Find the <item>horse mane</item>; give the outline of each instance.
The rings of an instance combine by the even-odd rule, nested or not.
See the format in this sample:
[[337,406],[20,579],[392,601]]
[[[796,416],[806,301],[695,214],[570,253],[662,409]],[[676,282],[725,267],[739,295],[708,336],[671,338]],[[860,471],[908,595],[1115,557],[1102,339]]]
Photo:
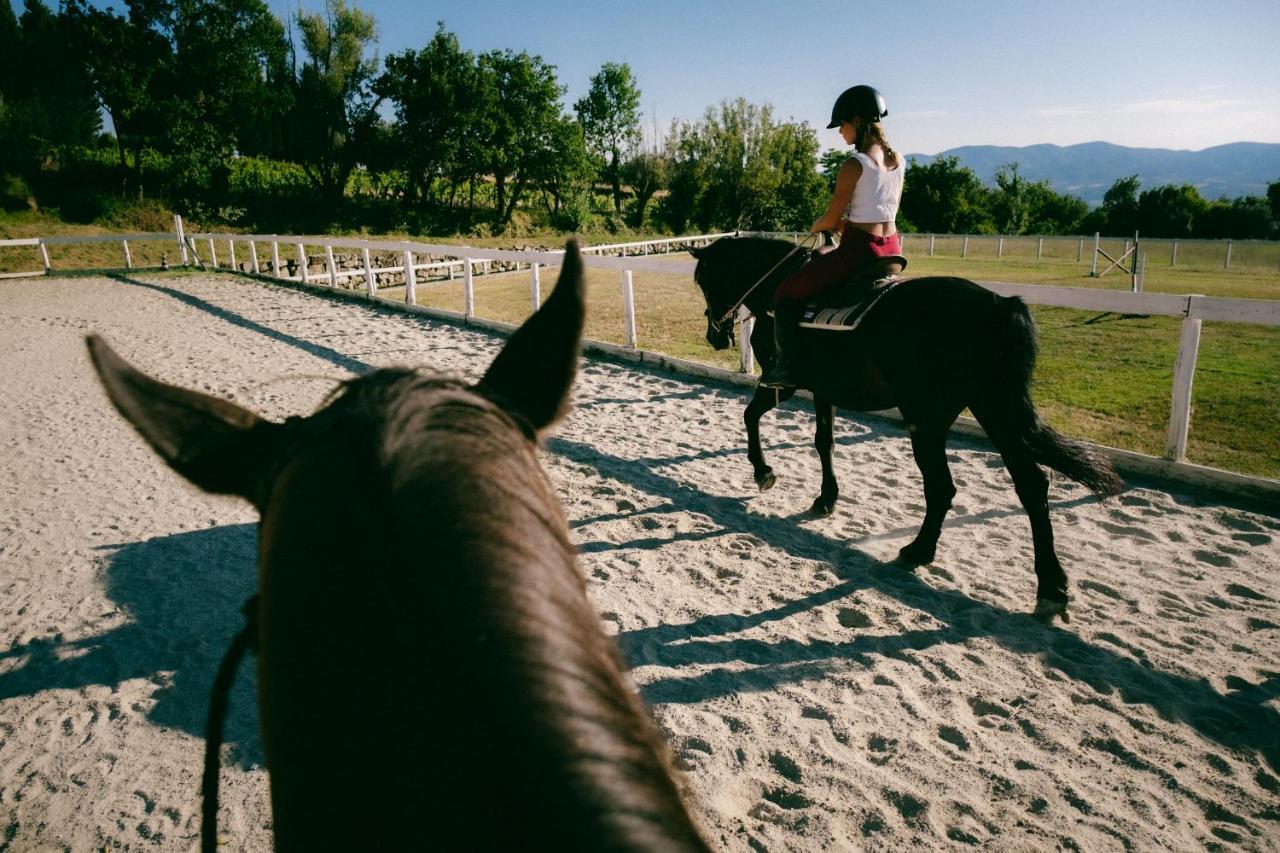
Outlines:
[[[558,498],[538,462],[530,428],[488,396],[457,378],[387,368],[346,384],[328,408],[317,415],[313,428],[330,433],[367,475],[373,469],[368,497],[383,507],[369,536],[381,543],[380,563],[406,567],[402,597],[418,603],[419,620],[386,614],[397,626],[398,642],[412,648],[448,650],[430,660],[432,682],[447,686],[456,699],[420,710],[419,724],[437,735],[428,752],[444,779],[401,779],[403,785],[427,784],[442,813],[462,823],[476,846],[508,846],[514,837],[554,837],[566,847],[601,849],[683,849],[700,844],[680,804],[666,750],[626,677],[624,664],[590,604]],[[489,798],[503,802],[504,819],[488,821]],[[356,434],[374,443],[369,455],[352,448]],[[360,459],[372,454],[373,467]]]

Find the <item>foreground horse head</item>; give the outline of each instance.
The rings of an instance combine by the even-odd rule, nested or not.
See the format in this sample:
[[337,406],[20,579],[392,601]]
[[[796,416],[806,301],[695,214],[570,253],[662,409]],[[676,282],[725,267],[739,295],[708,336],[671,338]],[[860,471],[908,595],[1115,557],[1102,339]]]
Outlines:
[[[856,332],[800,330],[796,356],[799,377],[813,394],[818,423],[815,442],[822,462],[822,490],[811,506],[813,514],[828,515],[834,511],[838,490],[832,462],[834,408],[868,411],[898,408],[907,424],[915,460],[922,474],[926,505],[924,521],[915,539],[899,551],[899,562],[913,567],[933,561],[942,526],[956,492],[947,464],[946,441],[951,424],[968,407],[999,451],[1030,520],[1037,585],[1035,614],[1043,618],[1066,617],[1069,582],[1056,553],[1048,509],[1048,479],[1040,466],[1052,468],[1103,496],[1118,493],[1124,485],[1108,460],[1088,446],[1060,435],[1042,420],[1031,399],[1030,386],[1037,348],[1033,318],[1021,298],[1000,296],[968,280],[948,277],[925,277],[903,281],[877,301]],[[767,314],[776,285],[803,262],[789,242],[760,238],[724,238],[693,252],[698,261],[694,276],[706,303],[709,343],[718,350],[730,342],[715,321],[740,302],[757,318],[750,344],[766,370],[775,362],[772,318]],[[757,485],[763,490],[773,486],[777,477],[764,460],[759,434],[760,417],[794,392],[759,388],[745,411],[749,455]]]
[[271,787],[277,849],[405,849],[449,843],[476,849],[518,849],[546,844],[562,849],[661,850],[705,849],[677,791],[660,736],[625,678],[620,658],[589,603],[559,503],[535,456],[535,438],[564,414],[578,359],[584,308],[582,267],[576,244],[569,244],[559,285],[543,307],[509,340],[478,385],[389,368],[348,382],[332,402],[310,417],[272,423],[233,403],[157,382],[129,366],[95,335],[88,338],[91,356],[111,401],[170,466],[204,490],[248,498],[261,513],[257,648],[260,719]]

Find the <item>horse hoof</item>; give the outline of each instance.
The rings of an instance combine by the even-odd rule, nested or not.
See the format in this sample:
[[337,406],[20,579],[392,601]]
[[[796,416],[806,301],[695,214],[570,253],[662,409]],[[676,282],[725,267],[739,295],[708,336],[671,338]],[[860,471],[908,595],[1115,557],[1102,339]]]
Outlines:
[[1041,598],[1037,602],[1033,613],[1033,617],[1047,624],[1051,624],[1055,616],[1061,619],[1064,624],[1070,624],[1070,615],[1067,609],[1068,602]]
[[809,510],[811,515],[818,517],[828,517],[833,514],[835,506],[835,501],[825,499],[820,497],[814,501]]
[[913,568],[919,566],[926,565],[934,561],[936,551],[931,550],[926,553],[921,549],[914,548],[914,544],[905,546],[899,551],[896,562],[904,566]]
[[767,491],[775,485],[777,481],[776,475],[770,470],[764,474],[756,476],[756,481],[759,491]]

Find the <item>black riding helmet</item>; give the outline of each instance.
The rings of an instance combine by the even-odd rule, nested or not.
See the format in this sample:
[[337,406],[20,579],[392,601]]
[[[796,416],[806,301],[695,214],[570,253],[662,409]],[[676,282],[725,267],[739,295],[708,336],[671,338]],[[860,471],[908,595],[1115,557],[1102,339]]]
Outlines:
[[856,117],[872,122],[878,121],[889,114],[884,99],[878,90],[868,85],[857,85],[845,90],[836,100],[832,110],[831,119],[828,129],[839,127],[841,123]]

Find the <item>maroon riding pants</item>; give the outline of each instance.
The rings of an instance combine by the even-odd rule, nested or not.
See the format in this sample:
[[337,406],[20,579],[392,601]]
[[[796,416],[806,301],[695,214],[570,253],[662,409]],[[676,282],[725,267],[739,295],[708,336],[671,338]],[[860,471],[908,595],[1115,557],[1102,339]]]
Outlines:
[[876,237],[850,224],[844,228],[839,246],[831,252],[815,256],[798,271],[781,282],[775,292],[775,304],[783,301],[811,299],[827,287],[845,280],[860,267],[874,259],[901,254],[901,243],[899,234],[895,233],[887,237]]

